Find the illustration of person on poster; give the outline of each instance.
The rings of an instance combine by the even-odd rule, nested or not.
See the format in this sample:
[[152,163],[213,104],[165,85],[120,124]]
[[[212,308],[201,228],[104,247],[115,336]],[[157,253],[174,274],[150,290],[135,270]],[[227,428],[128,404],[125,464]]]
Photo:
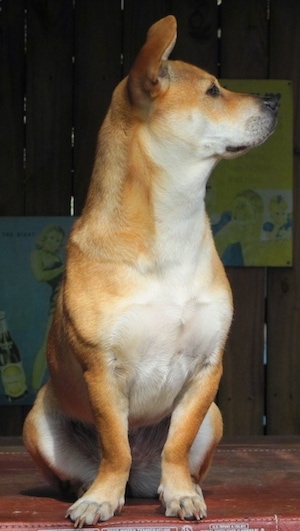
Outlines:
[[292,225],[292,214],[289,210],[289,205],[285,198],[281,194],[277,194],[272,196],[269,202],[269,220],[264,223],[263,229],[267,239],[271,240],[284,239],[291,239]]
[[250,189],[242,191],[235,196],[232,208],[232,211],[224,212],[218,224],[212,226],[216,244],[224,265],[230,265],[241,266],[245,265],[245,256],[250,253],[251,258],[251,251],[256,244],[260,239],[263,217],[264,206],[262,198],[256,191]]
[[43,229],[39,235],[36,242],[36,247],[32,252],[30,258],[31,269],[35,279],[38,283],[43,282],[49,285],[51,290],[49,305],[48,318],[42,343],[38,351],[35,356],[32,373],[31,384],[32,389],[36,391],[41,387],[46,369],[46,347],[48,334],[52,321],[60,284],[63,276],[64,266],[60,253],[64,243],[65,236],[65,232],[61,226],[57,225],[50,225]]

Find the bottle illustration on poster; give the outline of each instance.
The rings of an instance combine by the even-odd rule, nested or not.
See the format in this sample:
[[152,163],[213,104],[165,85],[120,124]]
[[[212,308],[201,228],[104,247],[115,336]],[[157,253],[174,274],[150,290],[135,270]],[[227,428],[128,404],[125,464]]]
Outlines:
[[22,398],[27,395],[28,390],[27,389],[26,379],[19,351],[8,329],[5,311],[0,311],[0,370],[2,383],[6,397],[9,402]]

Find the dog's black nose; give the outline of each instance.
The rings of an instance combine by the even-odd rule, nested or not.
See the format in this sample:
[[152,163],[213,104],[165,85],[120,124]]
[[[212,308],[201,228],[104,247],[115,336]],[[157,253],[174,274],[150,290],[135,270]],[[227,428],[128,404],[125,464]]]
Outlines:
[[277,113],[278,111],[278,100],[277,96],[265,96],[263,100],[265,106],[272,112]]

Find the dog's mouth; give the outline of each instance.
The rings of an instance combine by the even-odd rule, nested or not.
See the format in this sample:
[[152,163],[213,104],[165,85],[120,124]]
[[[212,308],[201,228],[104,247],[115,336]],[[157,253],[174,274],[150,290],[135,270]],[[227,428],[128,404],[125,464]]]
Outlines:
[[238,153],[243,151],[250,148],[248,147],[250,146],[243,145],[239,145],[241,146],[227,146],[226,148],[226,152],[233,153]]

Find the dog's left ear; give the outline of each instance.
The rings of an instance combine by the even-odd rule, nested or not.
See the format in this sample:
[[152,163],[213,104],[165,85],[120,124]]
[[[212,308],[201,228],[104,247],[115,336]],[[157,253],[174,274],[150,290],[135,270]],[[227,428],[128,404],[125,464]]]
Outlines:
[[164,68],[163,61],[167,60],[175,45],[177,35],[176,31],[177,25],[175,17],[170,15],[152,25],[148,32],[146,41],[135,61],[128,77],[128,92],[131,103],[137,106],[148,106],[149,102],[167,89],[169,85],[168,69]]

